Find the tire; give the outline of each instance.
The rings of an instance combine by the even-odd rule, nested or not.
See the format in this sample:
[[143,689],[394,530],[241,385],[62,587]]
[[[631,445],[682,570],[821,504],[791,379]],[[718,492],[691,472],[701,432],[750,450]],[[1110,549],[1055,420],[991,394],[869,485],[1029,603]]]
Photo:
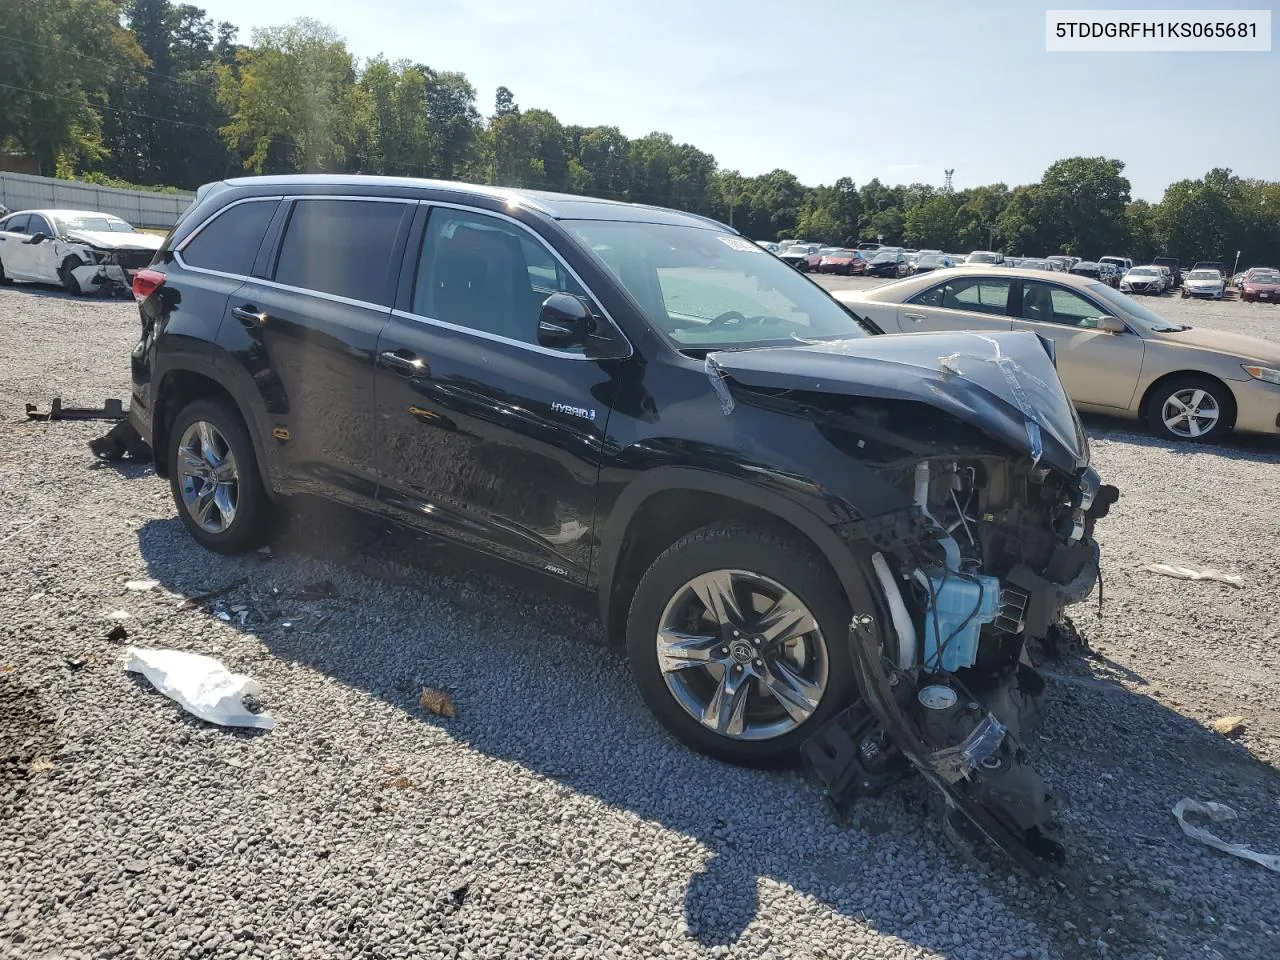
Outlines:
[[[1153,433],[1165,439],[1186,442],[1210,443],[1219,441],[1229,430],[1236,416],[1235,401],[1228,388],[1220,382],[1210,377],[1189,374],[1168,379],[1149,395],[1146,407],[1146,418]],[[1192,401],[1197,402],[1194,408],[1207,415],[1212,409],[1217,414],[1211,422],[1200,416],[1183,418],[1172,424],[1166,423],[1166,417],[1177,412],[1177,405],[1172,402],[1174,398],[1185,407]],[[1198,399],[1199,391],[1203,391],[1204,399]]]
[[0,286],[5,286],[13,284],[13,280],[11,277],[7,276],[4,270],[2,260],[0,260]]
[[[166,454],[171,492],[180,517],[194,539],[211,551],[230,554],[253,550],[273,540],[278,532],[282,512],[271,500],[262,482],[252,442],[238,410],[225,399],[201,399],[190,403],[179,412],[170,431]],[[193,456],[190,460],[207,469],[207,480],[199,480],[183,470],[183,447],[198,440],[203,454],[205,437],[200,437],[202,423],[213,428],[213,456]],[[211,499],[214,505],[208,509],[208,524],[202,524],[195,514]],[[221,453],[222,475],[210,467],[210,461],[218,458]],[[216,490],[207,497],[198,494],[201,488]],[[225,470],[228,454],[231,459],[231,470]],[[234,475],[234,480],[213,481]],[[231,506],[229,521],[226,506]]]
[[73,268],[73,259],[67,258],[60,266],[58,270],[58,275],[63,291],[74,296],[82,295],[83,291],[79,283],[71,272]]
[[[857,686],[847,640],[850,611],[841,586],[816,556],[783,536],[738,525],[712,525],[688,534],[663,552],[647,570],[634,595],[627,620],[626,641],[632,675],[647,705],[670,734],[695,751],[739,766],[770,767],[794,763],[801,743],[857,697]],[[753,634],[747,628],[757,617],[728,619],[744,627],[740,635],[729,626],[717,627],[704,611],[711,610],[691,587],[695,577],[733,572],[737,597],[751,598],[753,590],[763,590],[754,603],[740,602],[742,611],[753,613],[768,605],[767,593],[777,587],[809,613],[817,629],[798,636],[782,654],[752,651]],[[669,627],[707,640],[683,667],[671,666],[664,672],[659,653],[659,632],[664,623]],[[740,729],[733,733],[734,711],[728,711],[720,733],[709,707],[724,690],[730,671],[741,677],[740,686],[747,699],[739,716]],[[781,689],[795,691],[779,667],[809,683],[806,702],[795,700],[790,711],[765,687],[765,674]],[[701,666],[708,655],[725,665]],[[702,720],[693,716],[700,705]]]

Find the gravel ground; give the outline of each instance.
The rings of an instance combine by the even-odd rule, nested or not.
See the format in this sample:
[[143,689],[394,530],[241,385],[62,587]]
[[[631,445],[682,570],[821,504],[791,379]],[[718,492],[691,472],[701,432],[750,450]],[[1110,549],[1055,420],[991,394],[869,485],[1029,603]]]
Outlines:
[[[1065,808],[1070,864],[1060,884],[1016,878],[1004,864],[966,860],[942,836],[931,793],[911,780],[864,804],[847,830],[829,824],[817,791],[797,774],[739,771],[693,755],[664,736],[634,693],[620,655],[603,647],[598,623],[574,609],[335,512],[307,505],[273,555],[224,559],[196,548],[175,518],[167,487],[146,466],[99,466],[84,447],[103,425],[23,422],[21,403],[124,397],[137,316],[131,303],[69,300],[49,290],[0,289],[0,863],[0,956],[295,957],[773,957],[777,958],[1274,957],[1280,954],[1280,876],[1206,848],[1181,835],[1169,810],[1183,795],[1230,803],[1242,817],[1219,831],[1265,852],[1280,852],[1279,524],[1276,444],[1256,441],[1213,449],[1165,448],[1126,423],[1090,421],[1097,466],[1124,496],[1100,530],[1107,590],[1103,616],[1084,608],[1074,618],[1092,651],[1054,661],[1047,723],[1030,749]],[[121,622],[132,642],[205,652],[261,680],[275,731],[231,732],[196,721],[121,668],[123,646],[106,635]],[[1280,309],[1235,303],[1189,304],[1168,297],[1157,307],[1175,319],[1280,338]],[[1140,570],[1154,560],[1209,564],[1244,575],[1244,588],[1168,580]],[[423,684],[452,692],[459,716],[440,719],[417,705]],[[1232,742],[1205,726],[1225,713],[1245,716],[1245,733]],[[182,610],[179,600],[245,580],[213,603]],[[126,580],[156,578],[152,591],[128,592]]]

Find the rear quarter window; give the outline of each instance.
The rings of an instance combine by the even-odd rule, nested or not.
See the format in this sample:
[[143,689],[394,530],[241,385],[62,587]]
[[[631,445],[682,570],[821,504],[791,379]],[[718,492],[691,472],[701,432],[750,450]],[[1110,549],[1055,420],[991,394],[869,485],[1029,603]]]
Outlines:
[[248,275],[256,258],[264,236],[278,206],[278,200],[243,202],[230,206],[207,223],[180,248],[183,263],[193,267],[242,276]]

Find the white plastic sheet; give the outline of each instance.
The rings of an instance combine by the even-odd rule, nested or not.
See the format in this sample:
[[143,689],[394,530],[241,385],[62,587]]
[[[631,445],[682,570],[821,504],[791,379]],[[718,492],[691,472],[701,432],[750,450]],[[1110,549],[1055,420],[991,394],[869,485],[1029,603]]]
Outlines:
[[245,675],[232,673],[218,660],[201,655],[174,650],[130,646],[126,650],[125,671],[142,673],[158,691],[176,702],[196,717],[217,725],[247,727],[269,730],[275,726],[275,720],[266,713],[253,713],[244,707],[243,696],[258,695],[261,688],[257,681]]
[[1235,587],[1243,587],[1243,577],[1235,574],[1228,574],[1214,568],[1201,568],[1163,563],[1145,565],[1144,570],[1177,579],[1194,580],[1210,580],[1225,583]]
[[1280,856],[1259,853],[1241,844],[1227,842],[1205,829],[1189,823],[1186,819],[1187,812],[1203,815],[1212,822],[1223,822],[1237,819],[1238,815],[1231,806],[1211,801],[1203,802],[1184,797],[1171,810],[1185,834],[1209,846],[1229,854],[1258,864],[1274,872],[1280,873]]

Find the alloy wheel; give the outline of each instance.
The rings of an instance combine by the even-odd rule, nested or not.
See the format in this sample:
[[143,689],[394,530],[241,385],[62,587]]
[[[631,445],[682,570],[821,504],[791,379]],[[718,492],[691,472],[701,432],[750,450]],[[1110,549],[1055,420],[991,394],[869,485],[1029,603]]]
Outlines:
[[786,735],[808,719],[818,707],[828,686],[829,662],[825,640],[814,616],[797,596],[778,582],[755,572],[724,568],[699,575],[677,590],[662,613],[656,639],[659,667],[670,694],[689,715],[716,734],[737,740],[766,740]]
[[208,421],[198,420],[191,423],[182,434],[178,450],[178,463],[182,501],[189,515],[202,530],[215,534],[224,533],[235,520],[239,494],[239,475],[235,458],[227,440],[217,427]]
[[1221,418],[1221,409],[1215,397],[1203,388],[1186,388],[1175,392],[1165,400],[1161,414],[1164,424],[1174,435],[1188,439],[1199,438],[1213,431]]

